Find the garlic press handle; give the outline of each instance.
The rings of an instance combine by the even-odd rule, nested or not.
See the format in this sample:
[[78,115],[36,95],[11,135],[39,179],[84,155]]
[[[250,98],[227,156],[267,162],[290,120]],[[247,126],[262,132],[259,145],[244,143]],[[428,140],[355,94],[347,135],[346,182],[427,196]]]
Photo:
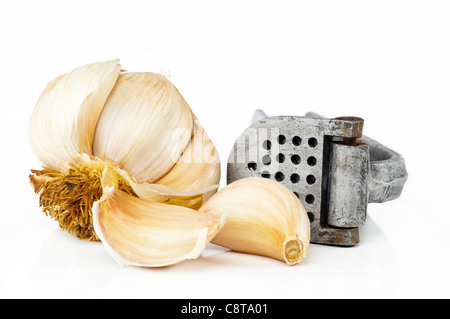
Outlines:
[[[369,146],[370,162],[370,177],[368,183],[368,203],[380,203],[396,199],[400,196],[408,176],[405,163],[403,156],[373,139],[367,136],[363,135],[360,142]],[[305,117],[320,118],[324,117],[312,112],[308,112]]]
[[408,176],[405,163],[403,156],[374,140],[366,136],[362,136],[361,142],[369,146],[370,160],[370,178],[368,182],[368,203],[380,203],[396,199],[400,196]]

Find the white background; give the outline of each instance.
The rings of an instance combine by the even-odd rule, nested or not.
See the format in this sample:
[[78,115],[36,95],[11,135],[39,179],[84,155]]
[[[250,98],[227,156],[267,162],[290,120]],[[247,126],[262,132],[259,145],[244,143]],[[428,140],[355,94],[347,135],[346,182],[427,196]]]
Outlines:
[[[0,235],[0,297],[8,298],[274,298],[450,298],[449,183],[448,111],[450,104],[450,1],[158,1],[1,1],[0,8],[1,83],[0,126],[2,141],[0,190],[1,202]],[[364,133],[404,155],[409,175],[402,196],[393,202],[369,205],[367,224],[361,228],[361,244],[352,248],[339,248],[312,244],[308,258],[293,268],[273,259],[235,253],[210,244],[199,259],[162,269],[122,268],[115,264],[100,244],[81,241],[59,230],[57,223],[44,215],[38,206],[38,198],[28,183],[29,170],[41,168],[28,142],[28,125],[34,105],[48,81],[81,65],[120,57],[124,69],[131,71],[170,72],[172,81],[184,96],[218,148],[223,164],[222,187],[225,183],[225,163],[235,139],[249,125],[254,109],[263,108],[269,115],[302,115],[311,110],[328,117],[351,115],[365,118]]]

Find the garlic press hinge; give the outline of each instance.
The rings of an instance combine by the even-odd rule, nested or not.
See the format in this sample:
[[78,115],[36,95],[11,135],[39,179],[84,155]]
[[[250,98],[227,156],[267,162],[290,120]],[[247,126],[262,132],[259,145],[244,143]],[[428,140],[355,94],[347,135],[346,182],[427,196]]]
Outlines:
[[256,111],[254,118],[254,123],[242,133],[235,143],[228,161],[226,182],[230,183],[238,179],[253,176],[273,179],[288,187],[300,199],[308,213],[311,223],[311,242],[345,246],[352,246],[359,242],[359,226],[363,225],[366,219],[368,202],[381,202],[393,199],[399,196],[407,177],[403,157],[375,141],[363,136],[363,119],[355,117],[344,117],[328,119],[309,112],[306,117],[286,116],[267,117],[262,111]]

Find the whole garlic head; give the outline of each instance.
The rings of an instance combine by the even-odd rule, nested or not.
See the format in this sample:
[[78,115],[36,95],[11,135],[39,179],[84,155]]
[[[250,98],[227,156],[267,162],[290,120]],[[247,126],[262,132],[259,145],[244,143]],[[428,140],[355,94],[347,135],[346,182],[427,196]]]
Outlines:
[[[58,221],[61,227],[80,238],[98,240],[93,224],[92,205],[103,196],[102,180],[110,187],[114,186],[125,194],[147,200],[198,209],[204,201],[217,191],[220,178],[220,161],[214,146],[183,97],[172,83],[162,75],[151,73],[124,72],[118,60],[87,64],[51,81],[43,91],[32,114],[30,129],[30,141],[35,153],[42,163],[43,170],[32,170],[30,181],[40,198],[40,205],[45,213]],[[196,161],[189,161],[190,157],[195,157]]]

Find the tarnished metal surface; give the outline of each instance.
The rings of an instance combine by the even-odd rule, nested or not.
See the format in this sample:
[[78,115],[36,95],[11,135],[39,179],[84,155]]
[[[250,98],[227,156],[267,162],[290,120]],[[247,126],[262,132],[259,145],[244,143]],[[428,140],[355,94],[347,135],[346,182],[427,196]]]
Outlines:
[[408,176],[403,156],[372,139],[366,136],[362,136],[362,142],[369,146],[370,152],[370,172],[371,174],[368,187],[369,191],[368,203],[380,203],[396,199],[400,196],[404,185]]
[[331,143],[328,193],[329,191],[329,210],[327,222],[329,225],[339,227],[357,227],[365,223],[368,198],[367,194],[368,190],[369,168],[369,146],[362,144],[355,146],[351,146],[338,143]]
[[284,116],[268,117],[261,111],[256,111],[254,118],[254,122],[236,141],[228,160],[227,173],[227,183],[243,178],[255,176],[273,179],[288,187],[298,196],[308,213],[311,223],[311,241],[317,243],[347,246],[353,246],[359,242],[359,234],[358,227],[365,221],[368,202],[380,202],[393,199],[399,196],[407,176],[403,158],[397,153],[366,137],[361,140],[364,120],[356,117],[347,117],[328,119],[309,112],[306,117]]
[[[382,144],[367,136],[363,135],[359,143],[361,143],[369,146],[370,162],[370,176],[368,184],[368,203],[380,203],[396,199],[400,196],[408,176],[405,163],[403,156]],[[262,119],[267,116],[262,110],[256,110],[253,120],[258,119]],[[312,118],[324,118],[324,117],[313,112],[309,112],[304,116]]]

